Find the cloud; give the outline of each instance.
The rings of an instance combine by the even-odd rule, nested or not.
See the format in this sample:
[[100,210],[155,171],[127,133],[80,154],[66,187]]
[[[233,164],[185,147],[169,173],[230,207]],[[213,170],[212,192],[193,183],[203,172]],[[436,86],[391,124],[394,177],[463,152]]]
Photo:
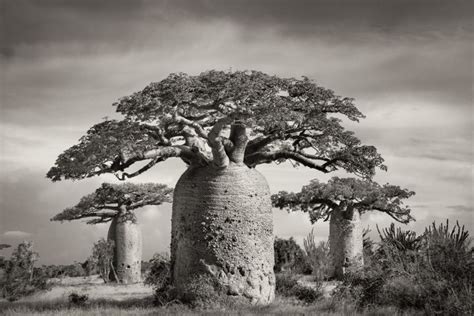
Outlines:
[[473,208],[473,206],[461,205],[451,205],[447,207],[457,212],[472,212]]
[[25,232],[21,231],[7,231],[3,233],[2,236],[6,238],[11,238],[15,239],[22,238],[27,238],[33,235],[30,233]]
[[[119,98],[141,89],[150,82],[160,80],[172,72],[196,74],[209,69],[255,69],[285,77],[306,75],[339,94],[356,98],[356,104],[368,117],[359,123],[343,122],[365,143],[375,145],[385,158],[390,171],[378,173],[375,180],[400,185],[418,192],[409,202],[418,221],[408,227],[420,230],[433,219],[459,218],[472,223],[472,215],[466,210],[472,203],[472,80],[472,29],[470,1],[387,0],[340,1],[289,1],[279,0],[247,1],[98,1],[18,0],[3,3],[0,64],[1,103],[0,146],[0,231],[27,231],[33,234],[39,252],[45,262],[69,262],[86,258],[94,241],[107,235],[107,225],[86,225],[80,222],[52,223],[48,220],[64,208],[75,204],[82,196],[95,190],[103,181],[117,182],[111,175],[74,182],[52,183],[44,177],[59,153],[76,143],[88,128],[106,116],[117,117],[111,104]],[[259,166],[258,170],[265,175],[273,193],[281,190],[296,191],[315,177],[324,182],[334,175],[347,176],[343,173],[326,174],[287,163]],[[168,249],[171,211],[169,204],[155,208],[147,208],[137,213],[143,229],[145,257]],[[311,225],[306,215],[275,211],[275,233],[281,237],[295,236],[300,243],[313,226],[320,241],[327,237],[327,223]],[[136,178],[132,182],[162,182],[173,186],[186,167],[180,160],[169,160]],[[365,217],[366,223],[389,225],[391,219],[382,214]]]
[[73,43],[88,42],[87,46],[76,45],[81,52],[99,50],[108,44],[110,49],[127,49],[133,46],[142,49],[155,45],[157,38],[153,36],[160,27],[172,26],[171,35],[175,27],[187,21],[228,21],[250,32],[262,29],[272,29],[286,37],[311,37],[315,35],[322,37],[357,41],[363,39],[366,32],[378,33],[382,36],[391,36],[427,34],[434,39],[440,34],[455,35],[470,27],[470,2],[463,0],[453,0],[449,2],[420,0],[414,1],[386,0],[382,5],[378,0],[348,1],[269,0],[257,1],[246,0],[228,1],[205,0],[169,1],[161,1],[155,2],[142,0],[134,1],[68,1],[46,0],[41,2],[28,0],[3,3],[3,29],[2,52],[4,56],[15,56],[19,47],[39,44],[48,45],[59,43]]

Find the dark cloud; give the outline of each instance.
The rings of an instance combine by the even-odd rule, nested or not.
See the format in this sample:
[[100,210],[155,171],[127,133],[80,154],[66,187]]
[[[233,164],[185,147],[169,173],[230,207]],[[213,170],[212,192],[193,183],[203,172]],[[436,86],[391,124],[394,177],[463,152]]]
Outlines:
[[430,1],[424,0],[419,1],[393,0],[384,1],[370,0],[355,1],[343,0],[322,0],[318,1],[306,0],[289,1],[285,0],[274,0],[254,1],[250,0],[222,1],[215,0],[213,1],[177,1],[176,5],[183,12],[202,18],[216,18],[229,19],[250,28],[257,27],[275,27],[289,35],[298,36],[334,30],[344,30],[348,33],[371,30],[385,33],[436,31],[446,30],[446,27],[468,27],[471,16],[468,10],[471,6],[469,1],[459,1],[449,2],[437,0]]
[[[89,51],[93,52],[105,44],[112,46],[111,49],[141,48],[155,45],[161,29],[192,21],[202,23],[212,20],[225,20],[240,26],[251,34],[261,29],[271,29],[289,37],[323,36],[335,40],[362,40],[366,32],[377,32],[383,36],[416,35],[423,35],[436,38],[440,33],[454,35],[467,32],[471,27],[471,2],[462,0],[443,1],[439,0],[420,0],[416,1],[396,0],[331,1],[327,0],[314,1],[308,0],[291,1],[287,0],[272,0],[256,1],[248,0],[226,1],[215,0],[187,1],[95,1],[21,0],[13,1],[3,0],[2,52],[4,56],[13,56],[18,46],[36,44],[47,45],[52,43],[87,42]],[[79,45],[78,49],[85,49]]]

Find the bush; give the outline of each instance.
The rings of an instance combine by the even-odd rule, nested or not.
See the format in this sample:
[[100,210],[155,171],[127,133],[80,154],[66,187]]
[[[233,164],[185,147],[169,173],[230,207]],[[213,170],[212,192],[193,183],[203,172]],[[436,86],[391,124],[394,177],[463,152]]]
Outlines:
[[307,286],[304,286],[298,283],[298,276],[288,273],[282,273],[276,275],[276,292],[282,296],[287,297],[293,297],[303,302],[308,303],[312,303],[314,302],[322,297],[322,292],[320,287],[315,289]]
[[370,262],[362,271],[347,274],[342,284],[338,287],[336,297],[354,300],[359,306],[378,305],[385,305],[394,306],[402,310],[411,309],[423,310],[429,314],[456,315],[470,315],[473,310],[473,273],[474,269],[473,254],[468,232],[458,224],[450,230],[448,222],[438,225],[434,224],[426,229],[424,235],[416,236],[415,232],[396,230],[393,226],[379,233],[381,241]]
[[169,284],[170,274],[170,267],[171,269],[170,260],[168,254],[155,254],[148,264],[148,270],[144,282],[147,285],[153,286],[156,289],[160,289],[165,287]]
[[274,242],[274,247],[275,263],[274,270],[275,272],[290,271],[296,273],[311,274],[311,267],[307,257],[305,253],[292,237],[287,239],[276,238]]
[[33,244],[30,242],[21,242],[13,252],[10,259],[4,261],[4,272],[1,277],[0,281],[1,293],[3,297],[11,301],[14,301],[24,296],[30,295],[39,290],[46,289],[48,288],[46,274],[39,269],[34,267],[35,263],[39,258],[39,254],[33,251]]
[[308,261],[311,267],[311,274],[315,276],[317,281],[321,281],[325,279],[329,276],[330,266],[331,264],[329,258],[329,246],[328,242],[320,242],[317,246],[314,239],[314,233],[313,228],[308,235],[304,240],[304,247]]
[[88,259],[91,263],[93,265],[98,269],[99,273],[102,278],[106,283],[113,280],[119,281],[116,275],[113,264],[114,248],[115,246],[113,241],[107,241],[102,238],[98,242],[94,243],[92,251],[93,252],[92,256]]
[[80,306],[84,306],[88,300],[89,299],[88,295],[84,294],[85,295],[81,295],[75,292],[72,292],[68,297],[69,303],[73,305]]

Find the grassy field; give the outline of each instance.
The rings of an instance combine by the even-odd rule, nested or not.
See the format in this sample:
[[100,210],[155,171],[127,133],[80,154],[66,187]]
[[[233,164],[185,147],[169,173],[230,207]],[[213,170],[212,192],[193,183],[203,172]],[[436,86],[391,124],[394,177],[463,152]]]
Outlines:
[[[295,299],[278,296],[274,302],[267,306],[224,307],[216,306],[209,308],[192,309],[185,305],[176,303],[163,307],[157,307],[153,305],[153,289],[142,284],[122,285],[104,284],[99,278],[66,278],[55,281],[53,287],[48,291],[43,291],[15,302],[0,301],[0,314],[5,315],[197,315],[327,315],[393,315],[397,314],[396,310],[391,308],[357,311],[353,305],[334,301],[329,297],[325,297],[313,304],[305,304]],[[85,303],[79,305],[69,302],[68,296],[72,293],[76,293],[80,295],[87,294],[89,298]]]

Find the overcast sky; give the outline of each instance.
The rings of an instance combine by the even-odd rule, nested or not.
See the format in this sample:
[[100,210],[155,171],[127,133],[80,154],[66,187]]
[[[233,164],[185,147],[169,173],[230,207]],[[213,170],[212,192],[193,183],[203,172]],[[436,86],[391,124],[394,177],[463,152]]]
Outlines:
[[[107,225],[91,226],[81,222],[49,222],[51,217],[66,207],[74,205],[85,194],[92,192],[104,181],[115,181],[111,175],[80,181],[51,182],[44,176],[61,152],[75,143],[87,129],[107,116],[114,117],[112,102],[174,72],[197,74],[208,69],[233,70],[254,69],[286,77],[307,76],[340,95],[354,97],[359,108],[368,117],[358,124],[346,123],[365,143],[375,145],[383,155],[389,168],[387,172],[380,171],[375,179],[382,183],[389,182],[414,190],[418,194],[409,201],[417,221],[407,226],[419,232],[432,221],[459,220],[473,232],[472,140],[473,130],[472,6],[469,1],[405,1],[401,0],[345,1],[298,1],[292,0],[234,1],[49,1],[0,0],[0,90],[1,94],[0,121],[0,243],[16,244],[23,240],[33,240],[43,263],[67,263],[86,260],[94,241],[106,236]],[[156,252],[168,251],[171,213],[169,205],[142,209],[138,214],[144,237],[144,260]],[[328,180],[327,176],[310,169],[283,164],[259,166],[259,170],[267,177],[272,191],[298,190],[311,179]],[[299,242],[311,229],[307,215],[275,210],[275,235],[282,237],[294,236]],[[159,182],[174,185],[185,167],[179,160],[171,160],[134,179],[138,182]],[[363,217],[366,226],[388,226],[391,217],[373,213]],[[314,225],[317,240],[326,240],[328,232],[327,222]]]

